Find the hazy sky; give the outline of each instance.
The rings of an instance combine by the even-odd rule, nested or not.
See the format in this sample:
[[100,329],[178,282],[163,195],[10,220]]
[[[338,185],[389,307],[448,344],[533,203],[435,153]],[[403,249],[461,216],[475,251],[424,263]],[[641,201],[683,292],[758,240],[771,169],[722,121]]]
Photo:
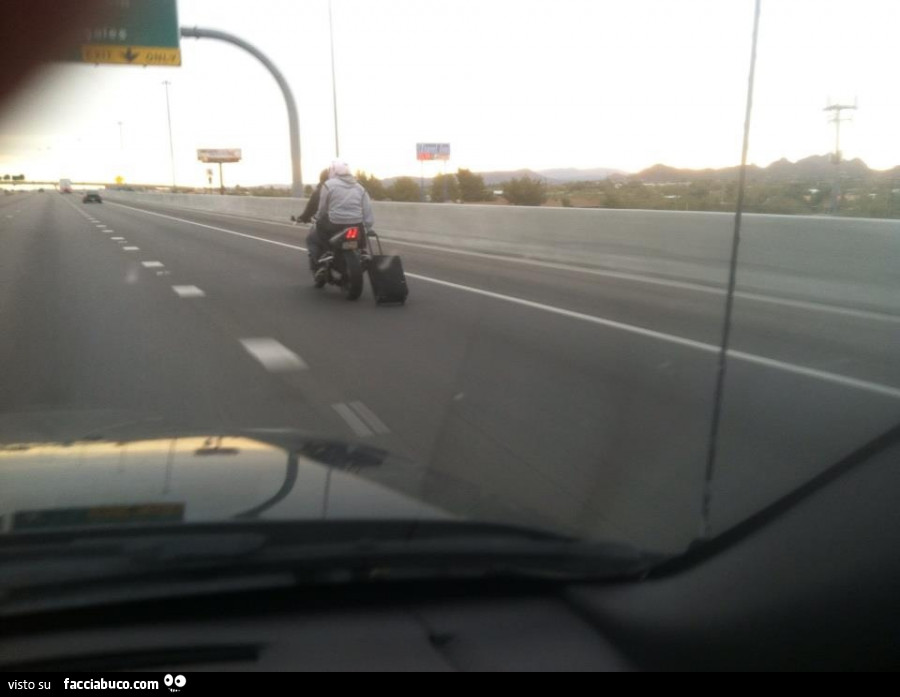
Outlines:
[[[633,172],[659,162],[681,167],[719,167],[739,162],[753,9],[751,0],[333,0],[341,155],[354,167],[383,177],[421,172],[415,157],[416,141],[450,142],[453,152],[447,170],[465,167],[477,170],[564,167],[615,167]],[[0,115],[0,173],[25,173],[32,178],[112,181],[118,174],[133,182],[172,182],[163,80],[169,80],[178,184],[203,185],[207,166],[196,161],[196,148],[242,148],[245,161],[226,166],[226,184],[289,183],[288,125],[281,93],[262,65],[240,49],[214,40],[182,40],[182,68],[68,65],[52,67]],[[900,57],[900,0],[764,0],[750,160],[762,166],[784,156],[793,160],[833,148],[833,132],[822,110],[828,98],[858,99],[859,110],[842,132],[843,153],[881,169],[900,164],[900,82],[896,78]],[[327,0],[179,0],[180,25],[216,28],[235,33],[259,47],[282,69],[294,91],[300,115],[304,180],[310,183],[334,155],[334,142]],[[440,164],[431,164],[425,174],[440,172]]]

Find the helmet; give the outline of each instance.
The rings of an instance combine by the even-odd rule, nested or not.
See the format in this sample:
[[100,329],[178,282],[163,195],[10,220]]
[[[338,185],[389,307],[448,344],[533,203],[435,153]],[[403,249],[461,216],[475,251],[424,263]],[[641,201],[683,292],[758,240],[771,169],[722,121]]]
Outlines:
[[329,177],[331,178],[349,175],[351,173],[349,165],[345,161],[338,159],[333,160],[329,169]]

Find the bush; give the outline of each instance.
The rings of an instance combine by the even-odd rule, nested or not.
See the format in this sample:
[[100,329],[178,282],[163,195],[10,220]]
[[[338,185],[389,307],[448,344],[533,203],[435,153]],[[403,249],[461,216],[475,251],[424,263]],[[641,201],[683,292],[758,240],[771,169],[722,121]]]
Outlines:
[[520,179],[513,179],[505,184],[503,188],[505,198],[514,205],[535,206],[541,206],[547,199],[546,186],[543,181],[537,180],[526,176]]
[[486,187],[482,176],[473,173],[469,170],[465,169],[459,169],[456,176],[460,191],[460,198],[466,202],[477,202],[489,200],[493,198],[492,194]]
[[435,202],[456,201],[460,199],[460,188],[456,176],[452,174],[446,175],[442,174],[435,177],[432,182],[431,189],[431,200]]
[[390,198],[394,201],[417,202],[421,201],[421,192],[420,185],[413,179],[409,177],[401,177],[395,181],[388,191]]
[[372,175],[368,175],[364,172],[359,171],[355,174],[357,180],[367,192],[372,200],[380,201],[388,198],[388,193],[381,180]]

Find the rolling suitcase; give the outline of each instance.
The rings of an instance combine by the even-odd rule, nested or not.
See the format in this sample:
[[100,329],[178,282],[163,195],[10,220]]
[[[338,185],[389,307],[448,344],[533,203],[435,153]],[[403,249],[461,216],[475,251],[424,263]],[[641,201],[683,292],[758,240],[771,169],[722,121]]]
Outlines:
[[373,293],[377,304],[396,303],[403,304],[408,296],[408,290],[400,256],[376,255],[371,258],[369,266],[369,275]]
[[[369,242],[377,242],[378,254],[372,254],[368,266],[369,276],[374,296],[377,304],[397,303],[404,304],[409,293],[400,257],[391,255],[384,255],[381,246],[380,238],[374,232],[369,235]],[[374,253],[374,246],[370,247]]]

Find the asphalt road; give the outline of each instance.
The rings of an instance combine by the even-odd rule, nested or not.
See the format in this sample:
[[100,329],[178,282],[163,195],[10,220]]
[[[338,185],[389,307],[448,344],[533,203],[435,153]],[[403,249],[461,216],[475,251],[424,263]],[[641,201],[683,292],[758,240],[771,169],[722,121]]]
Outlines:
[[[700,530],[703,485],[724,304],[722,290],[649,276],[589,270],[392,242],[389,251],[403,255],[411,293],[406,307],[375,307],[369,288],[359,302],[349,303],[334,289],[314,290],[306,265],[303,227],[186,210],[112,203],[83,205],[80,198],[47,192],[0,197],[0,440],[15,441],[22,414],[109,410],[158,416],[187,429],[287,428],[370,443],[417,462],[428,477],[396,485],[457,512],[490,519],[535,524],[667,550],[683,548]],[[900,301],[895,314],[746,292],[736,299],[712,507],[713,531],[720,531],[816,474],[900,420]],[[464,484],[451,490],[439,484],[448,477]]]

